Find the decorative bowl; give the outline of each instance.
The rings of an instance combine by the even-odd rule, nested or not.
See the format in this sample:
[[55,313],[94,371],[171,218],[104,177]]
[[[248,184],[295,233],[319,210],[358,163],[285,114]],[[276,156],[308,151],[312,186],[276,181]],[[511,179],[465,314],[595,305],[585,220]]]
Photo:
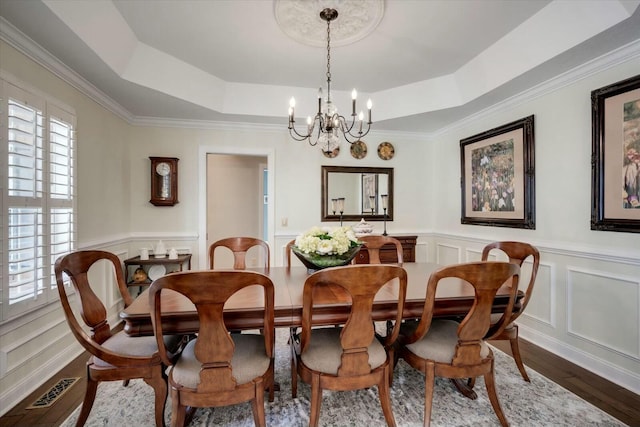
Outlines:
[[345,253],[338,255],[337,254],[331,255],[322,255],[315,253],[306,253],[299,250],[297,246],[293,245],[291,248],[292,252],[296,255],[307,269],[311,271],[315,271],[326,268],[340,266],[348,265],[356,255],[362,246],[362,244],[355,245],[357,246],[352,247]]
[[360,222],[354,226],[352,228],[357,236],[360,237],[358,236],[368,235],[372,233],[374,229],[373,225],[367,222],[366,222],[363,217]]

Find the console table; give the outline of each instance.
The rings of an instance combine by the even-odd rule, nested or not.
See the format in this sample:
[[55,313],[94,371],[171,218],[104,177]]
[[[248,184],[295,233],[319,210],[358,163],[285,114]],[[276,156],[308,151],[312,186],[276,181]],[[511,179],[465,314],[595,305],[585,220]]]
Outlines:
[[[124,273],[127,286],[137,286],[141,287],[151,284],[153,278],[148,278],[144,281],[133,281],[133,272],[138,268],[143,268],[148,275],[151,268],[155,266],[162,266],[166,273],[177,271],[183,271],[185,266],[187,270],[191,270],[191,254],[182,254],[175,259],[171,259],[166,256],[162,258],[158,258],[151,256],[145,260],[141,260],[139,256],[134,257],[124,260]],[[176,266],[172,269],[169,269],[170,266]]]
[[[403,235],[388,235],[400,241],[403,249],[403,262],[415,262],[415,249],[417,238],[417,236]],[[392,245],[385,245],[380,250],[380,259],[382,263],[397,263],[396,248]],[[369,255],[367,249],[361,249],[354,259],[357,264],[369,264]]]

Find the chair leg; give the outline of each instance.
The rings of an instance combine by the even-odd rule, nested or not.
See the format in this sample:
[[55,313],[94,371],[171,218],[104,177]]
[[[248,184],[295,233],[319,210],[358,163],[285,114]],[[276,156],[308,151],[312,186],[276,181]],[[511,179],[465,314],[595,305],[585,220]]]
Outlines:
[[394,371],[396,363],[396,351],[394,347],[392,346],[387,350],[388,354],[389,363],[388,370],[388,382],[390,388],[393,384],[393,379]]
[[520,372],[523,378],[527,382],[531,382],[527,374],[520,354],[519,347],[518,334],[518,330],[517,325],[512,325],[515,330],[515,336],[510,338],[510,343],[513,357]]
[[90,373],[88,373],[87,379],[87,383],[84,400],[82,406],[81,411],[79,415],[76,423],[76,427],[80,427],[84,426],[92,408],[95,398],[97,390],[98,382],[91,379]]
[[296,342],[295,335],[295,329],[291,327],[290,339],[291,361],[291,378],[292,398],[297,398],[297,355],[295,346]]
[[322,390],[320,387],[320,376],[313,373],[311,386],[312,390],[310,406],[310,416],[309,427],[317,427],[319,420],[320,409],[322,401]]
[[500,422],[503,427],[508,427],[509,425],[508,421],[501,407],[496,390],[495,386],[494,369],[494,362],[492,359],[491,367],[491,371],[485,374],[484,377],[486,387],[489,398],[493,408]]
[[266,423],[265,421],[264,400],[264,386],[262,380],[257,380],[255,383],[255,398],[251,402],[252,410],[254,417],[254,422],[257,427],[265,427]]
[[145,378],[144,381],[154,389],[155,399],[155,419],[157,427],[165,427],[164,417],[164,413],[167,397],[167,384],[162,375],[162,366],[160,364],[156,371],[155,369],[151,378]]
[[171,390],[172,400],[172,410],[171,427],[182,427],[185,425],[186,415],[186,407],[180,403],[180,399],[178,390],[173,389]]
[[389,379],[389,364],[386,367],[380,383],[378,385],[379,396],[383,412],[386,422],[389,427],[395,427],[396,425],[392,409],[391,401],[390,397],[389,384],[388,377]]
[[424,418],[423,423],[424,427],[430,426],[431,415],[432,409],[432,405],[435,383],[435,365],[431,362],[426,362],[425,371],[425,391],[424,414]]
[[476,378],[474,377],[470,378],[469,378],[467,382],[467,387],[472,390],[475,385]]

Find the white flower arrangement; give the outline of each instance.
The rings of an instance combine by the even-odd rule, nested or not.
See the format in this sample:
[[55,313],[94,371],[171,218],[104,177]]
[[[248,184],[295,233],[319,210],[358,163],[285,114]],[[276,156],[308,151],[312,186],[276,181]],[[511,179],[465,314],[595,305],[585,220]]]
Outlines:
[[296,238],[295,245],[299,250],[305,253],[311,253],[319,255],[342,255],[352,248],[360,244],[352,228],[350,227],[321,227],[315,226],[310,229]]

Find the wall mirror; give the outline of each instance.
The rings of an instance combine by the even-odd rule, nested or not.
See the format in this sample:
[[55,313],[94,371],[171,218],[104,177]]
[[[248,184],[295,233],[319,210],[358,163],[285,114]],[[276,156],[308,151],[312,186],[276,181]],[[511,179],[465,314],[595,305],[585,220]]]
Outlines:
[[333,166],[321,166],[322,175],[321,184],[321,221],[340,221],[340,207],[343,207],[342,221],[359,221],[363,218],[367,221],[384,221],[384,209],[386,205],[386,220],[393,221],[393,168],[357,167]]

